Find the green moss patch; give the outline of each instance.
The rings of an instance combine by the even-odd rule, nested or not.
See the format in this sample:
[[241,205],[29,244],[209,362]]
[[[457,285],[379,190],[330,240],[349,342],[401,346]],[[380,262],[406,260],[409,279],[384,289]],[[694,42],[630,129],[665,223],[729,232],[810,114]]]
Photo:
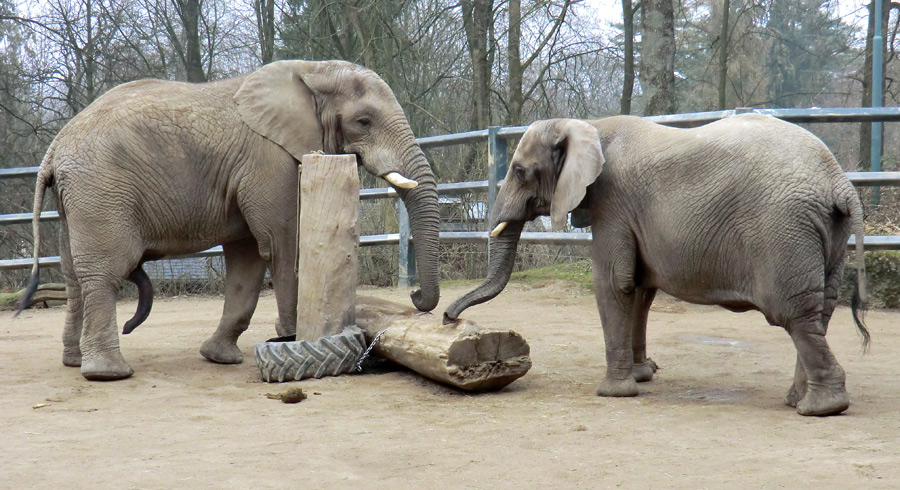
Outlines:
[[533,285],[550,281],[565,281],[573,283],[583,287],[588,290],[592,290],[593,285],[591,267],[591,263],[588,259],[583,261],[569,262],[516,272],[511,275],[511,281],[524,284]]
[[[885,308],[900,308],[900,251],[873,251],[865,253],[868,300],[868,307]],[[845,266],[840,298],[843,302],[849,302],[856,283],[856,269],[854,261],[854,254],[848,254],[847,264]]]

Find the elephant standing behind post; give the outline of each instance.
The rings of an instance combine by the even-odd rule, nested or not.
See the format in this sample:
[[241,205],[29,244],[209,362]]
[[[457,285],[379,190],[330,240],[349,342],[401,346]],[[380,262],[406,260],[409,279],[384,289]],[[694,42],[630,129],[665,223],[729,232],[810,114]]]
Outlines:
[[734,311],[760,310],[770,324],[785,327],[798,351],[794,382],[785,401],[804,415],[839,414],[849,406],[844,373],[825,341],[827,327],[837,301],[848,238],[856,234],[858,293],[852,305],[854,317],[866,343],[869,336],[856,311],[865,298],[862,206],[855,190],[825,145],[802,128],[770,117],[751,114],[736,116],[695,129],[673,129],[625,115],[596,121],[554,120],[533,123],[520,141],[492,211],[493,227],[488,277],[478,288],[456,300],[445,312],[447,322],[456,319],[467,307],[487,301],[501,292],[509,278],[524,221],[549,214],[555,230],[564,227],[568,213],[579,206],[591,213],[594,287],[606,345],[607,373],[597,392],[603,396],[637,396],[637,381],[649,381],[655,372],[646,355],[646,326],[649,309],[657,289],[692,303],[720,305]]
[[247,327],[255,309],[267,265],[271,272],[279,313],[278,335],[295,332],[298,294],[294,268],[297,246],[298,162],[303,154],[322,150],[330,154],[355,154],[365,170],[394,184],[410,215],[421,290],[413,291],[412,301],[419,310],[431,311],[439,300],[438,236],[439,216],[434,176],[391,89],[374,72],[348,62],[279,61],[244,76],[213,83],[192,84],[155,80],[131,82],[109,91],[70,121],[52,142],[38,172],[34,209],[35,259],[30,291],[38,284],[38,216],[46,187],[54,187],[61,220],[60,243],[62,267],[69,293],[62,362],[79,367],[86,378],[103,380],[125,378],[134,372],[120,354],[115,315],[115,296],[126,277],[136,282],[141,290],[138,313],[126,328],[126,333],[146,317],[152,293],[141,262],[193,252],[222,243],[227,273],[224,312],[216,332],[201,347],[202,356],[219,363],[242,362],[236,339]]

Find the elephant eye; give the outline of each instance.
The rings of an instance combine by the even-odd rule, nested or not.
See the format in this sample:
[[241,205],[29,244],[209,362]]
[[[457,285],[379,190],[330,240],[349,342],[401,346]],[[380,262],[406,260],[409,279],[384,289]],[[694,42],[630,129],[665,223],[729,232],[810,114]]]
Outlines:
[[357,119],[357,123],[361,126],[365,128],[369,127],[371,124],[371,119],[368,117],[360,117],[362,118]]
[[525,169],[524,169],[520,166],[516,165],[514,168],[515,175],[518,181],[522,183],[526,183],[526,174]]

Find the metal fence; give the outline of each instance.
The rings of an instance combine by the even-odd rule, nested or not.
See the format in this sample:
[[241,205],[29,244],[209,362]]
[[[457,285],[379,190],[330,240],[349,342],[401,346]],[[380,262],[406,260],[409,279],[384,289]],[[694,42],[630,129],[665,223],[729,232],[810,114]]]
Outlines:
[[[428,137],[417,138],[419,145],[424,149],[455,145],[488,142],[488,180],[481,181],[438,184],[437,191],[440,196],[449,196],[480,192],[488,192],[487,209],[491,210],[499,186],[507,170],[509,155],[509,141],[521,138],[528,126],[513,127],[492,127],[482,130]],[[730,110],[646,117],[651,121],[674,127],[694,127],[741,113],[755,113],[768,115],[793,123],[882,122],[900,122],[900,107],[872,108],[757,109],[741,108]],[[360,246],[395,245],[399,247],[399,271],[398,284],[409,287],[414,281],[415,273],[408,217],[404,206],[397,205],[399,233],[360,236]],[[591,243],[591,233],[577,232],[558,233],[553,232],[523,232],[520,242],[560,245],[582,245]],[[858,187],[900,186],[900,171],[875,171],[871,172],[847,172],[848,178]],[[439,234],[442,243],[484,243],[488,241],[488,232],[458,232],[444,231]],[[865,236],[865,250],[900,250],[900,236]],[[371,188],[360,190],[360,200],[398,198],[393,188]],[[35,177],[38,167],[0,169],[0,179]],[[0,260],[0,270],[30,269],[33,258]],[[0,214],[0,225],[29,223],[32,217],[32,213]],[[201,257],[222,255],[221,247],[214,248],[180,257]],[[41,266],[59,266],[59,257],[41,257]],[[40,220],[58,220],[57,211],[43,211]],[[856,242],[852,237],[848,244],[851,248]]]

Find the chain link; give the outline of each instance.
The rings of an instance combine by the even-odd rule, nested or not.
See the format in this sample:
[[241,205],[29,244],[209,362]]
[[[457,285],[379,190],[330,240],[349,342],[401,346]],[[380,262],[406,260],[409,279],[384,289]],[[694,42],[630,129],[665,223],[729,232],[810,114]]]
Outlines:
[[369,355],[371,351],[377,343],[381,337],[389,327],[381,330],[375,337],[371,343],[360,357],[356,365],[356,371],[362,371],[362,364]]

